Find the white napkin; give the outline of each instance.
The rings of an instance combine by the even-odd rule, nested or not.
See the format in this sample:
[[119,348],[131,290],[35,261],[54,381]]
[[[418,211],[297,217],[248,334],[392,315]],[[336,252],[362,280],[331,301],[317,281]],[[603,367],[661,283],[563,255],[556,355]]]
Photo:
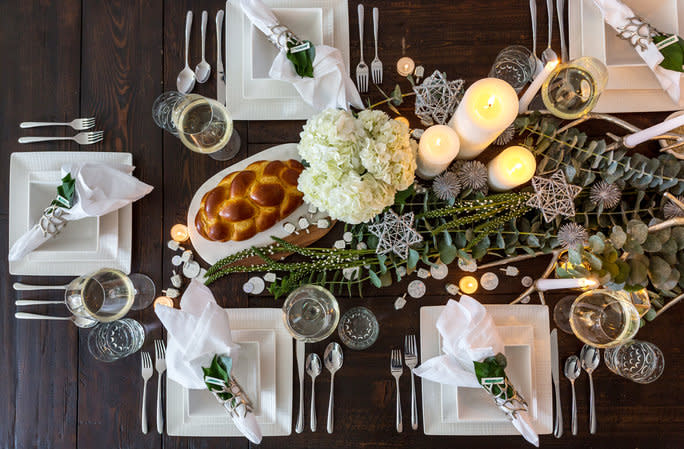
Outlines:
[[[154,188],[140,181],[131,174],[135,167],[129,165],[86,162],[66,164],[61,167],[62,178],[69,172],[75,181],[75,189],[74,204],[71,209],[63,209],[63,218],[69,221],[73,221],[88,217],[103,216],[141,198],[150,192]],[[9,252],[8,258],[11,262],[19,260],[53,237],[49,234],[44,235],[39,225],[35,225],[15,242]],[[55,188],[55,197],[57,192]]]
[[[663,68],[659,64],[663,61],[664,57],[653,42],[649,40],[645,50],[637,46],[635,50],[653,72],[661,86],[668,94],[673,101],[678,104],[680,100],[680,83],[681,73]],[[594,3],[598,6],[602,13],[604,21],[616,30],[629,22],[629,18],[637,16],[627,5],[618,0],[594,0]]]
[[[350,104],[357,109],[363,109],[363,104],[357,89],[347,72],[341,53],[338,49],[323,45],[315,45],[315,58],[313,63],[314,73],[313,78],[299,76],[286,55],[286,43],[282,37],[278,43],[280,50],[273,62],[268,75],[274,79],[290,82],[296,88],[303,100],[318,111],[330,108],[348,109]],[[280,23],[269,7],[260,0],[239,0],[243,11],[250,21],[268,37],[277,41],[277,37],[271,29]],[[306,36],[297,36],[301,39],[306,39]]]
[[[450,299],[437,321],[436,326],[442,338],[442,348],[444,355],[434,357],[423,363],[414,370],[415,374],[434,382],[450,385],[473,388],[483,388],[478,382],[474,368],[473,361],[481,361],[488,357],[504,352],[504,345],[499,335],[493,320],[484,307],[474,298],[464,295],[459,302]],[[512,423],[525,439],[537,447],[539,443],[538,436],[531,425],[527,412],[518,412]]]
[[[180,310],[162,306],[155,307],[155,312],[167,331],[167,346],[166,357],[168,377],[188,389],[206,389],[202,368],[209,366],[215,355],[227,355],[236,361],[239,345],[232,341],[228,315],[217,303],[209,288],[194,278],[183,294],[180,304]],[[242,417],[231,415],[236,426],[251,442],[259,444],[262,438],[261,430],[253,413],[249,412]]]

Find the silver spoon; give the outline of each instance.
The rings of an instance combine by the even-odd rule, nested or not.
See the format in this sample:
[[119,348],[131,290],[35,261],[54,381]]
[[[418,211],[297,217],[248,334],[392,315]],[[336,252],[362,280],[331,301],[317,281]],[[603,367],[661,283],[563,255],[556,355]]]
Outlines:
[[548,19],[548,29],[547,48],[543,51],[541,56],[541,60],[544,65],[551,61],[558,60],[558,57],[554,50],[551,47],[553,31],[553,17],[554,11],[553,0],[546,0],[547,11]]
[[535,61],[535,67],[534,76],[541,72],[543,68],[541,61],[537,56],[536,52],[537,40],[537,9],[536,0],[530,0],[529,5],[532,25],[532,29],[533,47],[532,45],[533,53],[533,57]]
[[42,320],[69,320],[78,327],[83,328],[89,328],[95,326],[98,322],[98,321],[83,317],[75,316],[73,315],[68,317],[52,316],[44,315],[22,312],[15,312],[15,318],[19,319]]
[[177,90],[181,93],[186,94],[193,90],[196,81],[195,74],[189,66],[188,60],[189,54],[189,45],[192,23],[193,14],[192,11],[188,11],[186,16],[185,39],[185,67],[179,74],[177,78]]
[[326,348],[324,354],[324,362],[325,366],[331,375],[330,388],[329,403],[327,421],[327,433],[333,433],[333,423],[334,419],[333,414],[334,392],[334,378],[335,372],[341,368],[343,363],[343,355],[341,346],[335,342],[331,342]]
[[589,377],[590,393],[590,433],[595,435],[597,426],[595,411],[595,402],[594,387],[592,375],[593,371],[597,368],[600,363],[600,350],[588,345],[584,345],[580,353],[581,366],[587,373]]
[[195,75],[198,83],[203,83],[209,79],[211,71],[211,66],[207,62],[205,58],[205,52],[206,34],[208,17],[208,13],[206,10],[202,12],[201,30],[202,48],[202,59],[200,63],[198,63],[195,69]]
[[565,0],[556,0],[556,6],[561,42],[561,62],[568,62],[568,51],[565,38],[564,21]]
[[575,381],[581,373],[580,362],[578,356],[573,355],[566,359],[564,370],[564,376],[571,382],[572,390],[572,434],[577,436],[577,410],[575,388]]
[[311,378],[311,399],[310,422],[310,427],[312,432],[316,431],[317,424],[315,402],[315,380],[322,370],[322,364],[319,356],[315,353],[311,353],[307,356],[306,363],[306,372]]

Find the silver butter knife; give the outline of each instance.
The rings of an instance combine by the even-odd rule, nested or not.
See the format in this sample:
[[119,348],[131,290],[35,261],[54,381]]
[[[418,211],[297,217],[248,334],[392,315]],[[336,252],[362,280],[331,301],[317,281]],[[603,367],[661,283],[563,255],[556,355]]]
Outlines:
[[217,98],[218,102],[225,106],[226,104],[226,90],[225,71],[222,59],[222,44],[221,46],[224,15],[224,11],[220,10],[216,16],[217,53],[217,76],[216,74],[217,82]]
[[305,345],[304,341],[296,340],[296,351],[297,363],[299,378],[299,410],[298,417],[295,429],[296,433],[302,433],[304,426],[304,376],[305,354]]
[[553,381],[555,392],[555,401],[556,405],[555,410],[556,417],[554,425],[554,436],[559,439],[563,433],[563,424],[562,409],[560,399],[559,367],[558,334],[557,329],[553,329],[550,334],[551,364],[552,379]]

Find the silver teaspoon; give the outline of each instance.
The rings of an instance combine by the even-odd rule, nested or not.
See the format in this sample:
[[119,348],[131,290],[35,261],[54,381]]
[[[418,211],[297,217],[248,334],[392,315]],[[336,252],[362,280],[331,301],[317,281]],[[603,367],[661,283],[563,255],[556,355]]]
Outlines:
[[558,60],[558,57],[556,53],[551,47],[553,31],[553,17],[554,11],[553,0],[546,0],[547,11],[548,21],[548,31],[547,48],[542,52],[541,59],[544,65],[551,61]]
[[594,387],[592,375],[593,371],[597,368],[600,362],[600,350],[585,344],[580,353],[581,366],[587,373],[589,377],[590,393],[590,433],[595,435],[597,426],[595,411],[595,400]]
[[201,62],[196,65],[195,72],[197,82],[201,83],[205,83],[209,78],[211,71],[211,66],[207,62],[205,56],[206,33],[207,27],[208,16],[208,12],[206,10],[202,12],[201,23],[202,54],[202,58]]
[[575,388],[575,381],[581,373],[580,362],[578,356],[573,355],[566,359],[564,370],[564,376],[571,382],[572,392],[572,434],[577,436],[577,410]]
[[343,361],[343,355],[341,346],[335,342],[331,342],[326,348],[324,354],[324,362],[325,366],[331,375],[328,413],[327,420],[327,432],[332,434],[333,430],[334,415],[333,417],[334,392],[334,374],[342,367]]
[[316,431],[317,424],[315,402],[315,380],[322,370],[322,364],[319,356],[315,353],[311,353],[307,356],[306,363],[306,372],[311,378],[311,399],[310,422],[310,427],[312,432]]
[[194,87],[196,79],[194,71],[190,67],[188,62],[189,52],[189,44],[192,25],[193,14],[192,11],[188,11],[186,16],[185,39],[185,67],[179,74],[177,78],[177,90],[181,93],[186,94],[190,92]]

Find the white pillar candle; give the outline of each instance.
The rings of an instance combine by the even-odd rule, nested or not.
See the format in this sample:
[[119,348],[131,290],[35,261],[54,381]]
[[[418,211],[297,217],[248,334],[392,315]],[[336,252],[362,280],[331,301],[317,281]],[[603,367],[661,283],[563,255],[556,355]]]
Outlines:
[[544,82],[559,63],[557,59],[548,62],[540,73],[535,77],[533,81],[520,99],[519,104],[519,113],[523,113],[526,112],[532,100],[539,90]]
[[540,279],[536,281],[536,287],[538,291],[543,291],[563,289],[571,289],[592,287],[598,285],[595,280],[584,278],[577,279]]
[[493,191],[503,191],[510,190],[529,181],[535,173],[536,167],[536,161],[534,156],[530,151],[523,147],[519,146],[511,146],[503,151],[488,163],[488,182]]
[[518,99],[517,94],[511,85],[502,80],[494,78],[486,78],[473,83],[466,91],[463,98],[449,124],[458,134],[460,141],[460,150],[457,159],[474,159],[502,133],[516,119],[518,108]]
[[431,179],[438,175],[448,168],[450,164],[458,154],[460,145],[459,137],[453,129],[444,125],[436,125],[426,129],[420,139],[417,157],[417,167],[416,174],[423,179]]
[[661,123],[627,136],[624,139],[624,145],[628,148],[632,148],[641,143],[679,127],[684,125],[684,114],[678,116],[665,121]]

